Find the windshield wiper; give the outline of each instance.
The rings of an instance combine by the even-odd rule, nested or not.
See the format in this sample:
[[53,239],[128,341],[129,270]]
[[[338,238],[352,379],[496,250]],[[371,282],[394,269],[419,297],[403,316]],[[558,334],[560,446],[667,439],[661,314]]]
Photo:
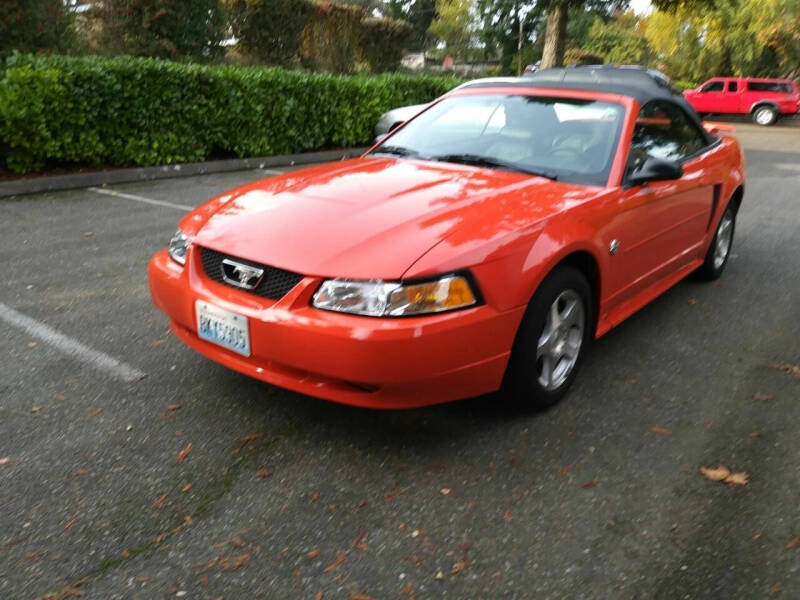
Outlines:
[[416,151],[405,147],[399,146],[385,145],[387,146],[380,146],[374,150],[371,154],[387,154],[404,157],[414,156],[418,156],[420,154]]
[[480,155],[466,153],[460,154],[456,153],[431,157],[431,160],[468,164],[478,166],[494,167],[500,169],[509,170],[546,178],[554,181],[558,179],[557,175],[550,172],[531,169],[515,163]]

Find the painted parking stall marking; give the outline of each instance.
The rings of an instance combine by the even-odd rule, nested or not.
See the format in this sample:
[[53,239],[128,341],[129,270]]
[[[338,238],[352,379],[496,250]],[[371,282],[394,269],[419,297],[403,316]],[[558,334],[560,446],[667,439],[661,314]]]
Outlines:
[[134,382],[143,378],[147,375],[138,369],[102,352],[93,349],[78,341],[63,334],[46,325],[27,316],[5,305],[0,302],[0,320],[55,348],[64,354],[80,361],[97,370],[102,371],[123,382]]
[[170,208],[186,212],[194,209],[196,207],[152,199],[137,195],[120,192],[113,190],[104,188],[90,187],[88,191],[113,197],[123,199],[135,201],[152,205]]

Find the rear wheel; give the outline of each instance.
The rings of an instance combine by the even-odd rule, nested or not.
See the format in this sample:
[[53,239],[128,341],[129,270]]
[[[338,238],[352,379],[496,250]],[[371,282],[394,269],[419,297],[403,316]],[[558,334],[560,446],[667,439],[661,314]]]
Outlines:
[[543,409],[556,403],[564,396],[574,379],[591,340],[591,325],[594,321],[590,286],[581,272],[571,267],[558,267],[543,282],[531,301],[520,326],[506,373],[503,388],[506,396],[520,408]]
[[734,236],[736,212],[734,206],[730,203],[723,214],[717,227],[714,237],[706,255],[704,262],[695,273],[698,279],[709,281],[718,279],[722,274],[729,258]]
[[778,120],[778,112],[774,107],[767,105],[757,106],[753,111],[752,118],[754,123],[763,126],[773,125]]

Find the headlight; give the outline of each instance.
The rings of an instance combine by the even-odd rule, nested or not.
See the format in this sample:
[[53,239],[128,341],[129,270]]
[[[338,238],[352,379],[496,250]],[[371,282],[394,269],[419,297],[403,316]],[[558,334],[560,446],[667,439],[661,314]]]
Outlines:
[[422,315],[464,308],[477,304],[477,298],[467,278],[461,275],[449,274],[432,281],[404,284],[379,281],[361,281],[337,279],[324,281],[313,300],[313,306],[326,310],[379,317],[392,317]]
[[179,264],[184,265],[186,260],[186,254],[190,244],[190,240],[182,231],[178,230],[171,239],[169,243],[168,250],[169,256]]

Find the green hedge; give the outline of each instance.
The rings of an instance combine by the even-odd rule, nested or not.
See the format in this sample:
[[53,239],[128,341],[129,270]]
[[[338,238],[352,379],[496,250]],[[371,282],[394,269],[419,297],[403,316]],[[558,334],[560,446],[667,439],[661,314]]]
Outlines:
[[458,79],[427,76],[388,75],[336,76],[267,68],[228,66],[198,66],[154,59],[13,55],[0,73],[0,152],[7,168],[19,173],[40,169],[48,163],[92,165],[133,165],[146,166],[202,160],[214,156],[263,156],[368,144],[379,116],[390,108],[433,100],[459,83]]

